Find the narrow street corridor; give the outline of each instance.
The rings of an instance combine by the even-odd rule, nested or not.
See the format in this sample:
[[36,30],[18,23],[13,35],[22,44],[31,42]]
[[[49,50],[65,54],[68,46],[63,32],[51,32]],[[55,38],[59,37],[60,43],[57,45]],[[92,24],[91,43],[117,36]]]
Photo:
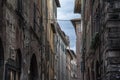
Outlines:
[[0,80],[120,80],[120,0],[0,0]]

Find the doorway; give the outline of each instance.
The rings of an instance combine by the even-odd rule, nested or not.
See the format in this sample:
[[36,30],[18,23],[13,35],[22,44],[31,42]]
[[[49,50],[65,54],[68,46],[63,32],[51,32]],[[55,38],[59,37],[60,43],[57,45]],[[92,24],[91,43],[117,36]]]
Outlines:
[[30,65],[30,69],[29,80],[38,80],[38,71],[37,62],[35,54],[33,54],[31,60]]
[[4,51],[3,44],[1,38],[0,39],[0,68],[4,63]]

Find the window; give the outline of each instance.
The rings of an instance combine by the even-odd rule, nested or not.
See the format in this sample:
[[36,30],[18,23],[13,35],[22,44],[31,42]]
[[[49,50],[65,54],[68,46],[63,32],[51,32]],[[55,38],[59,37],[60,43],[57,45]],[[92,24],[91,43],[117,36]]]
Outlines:
[[5,67],[5,80],[20,80],[21,68],[21,53],[19,49],[18,48],[16,55],[16,59],[14,60],[10,58],[8,60]]
[[84,72],[85,68],[85,63],[83,61],[79,64],[81,64],[81,72]]
[[4,51],[2,41],[0,37],[0,66],[2,66],[4,62]]
[[61,48],[64,53],[65,51],[65,47],[62,43],[61,45]]
[[8,71],[8,80],[16,80],[15,77],[16,79],[15,73],[16,75],[15,71],[14,71],[10,69]]
[[94,4],[95,0],[92,0],[92,6]]
[[92,80],[95,80],[95,76],[94,67],[94,60],[91,65],[91,70]]
[[34,5],[33,12],[34,12],[33,16],[34,20],[33,18],[34,22],[33,20],[34,25],[33,28],[35,32],[36,30],[36,4],[34,2],[34,4],[33,7]]
[[18,0],[17,5],[18,11],[21,12],[22,12],[22,7],[23,9],[22,4],[22,0]]
[[90,72],[88,67],[88,72],[87,73],[88,77],[87,80],[90,80]]

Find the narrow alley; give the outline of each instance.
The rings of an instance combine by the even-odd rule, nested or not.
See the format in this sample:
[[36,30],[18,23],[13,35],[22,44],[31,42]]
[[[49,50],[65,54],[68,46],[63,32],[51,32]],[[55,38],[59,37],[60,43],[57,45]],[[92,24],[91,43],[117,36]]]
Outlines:
[[120,80],[120,0],[0,0],[0,80]]

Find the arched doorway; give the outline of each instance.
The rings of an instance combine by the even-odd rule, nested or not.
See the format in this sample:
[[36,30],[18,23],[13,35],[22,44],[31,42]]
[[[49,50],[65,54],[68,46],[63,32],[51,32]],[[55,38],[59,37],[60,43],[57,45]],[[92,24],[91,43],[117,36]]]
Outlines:
[[23,66],[21,66],[22,62],[21,64],[22,60],[22,57],[20,49],[17,49],[16,60],[17,67],[16,78],[18,80],[20,80],[21,71],[21,67]]
[[100,80],[100,68],[99,70],[100,66],[98,60],[96,63],[96,80]]
[[90,72],[88,67],[87,75],[87,77],[88,75],[87,80],[90,80]]
[[29,80],[38,80],[38,71],[37,62],[35,54],[33,54],[31,60],[30,65],[30,69]]
[[3,44],[1,38],[0,39],[0,68],[4,63],[4,51]]
[[4,51],[3,44],[1,38],[0,39],[0,80],[4,79],[3,78],[3,76],[4,68],[3,70],[4,66]]
[[93,60],[91,67],[91,72],[92,80],[95,80],[95,76],[94,67],[94,62]]

